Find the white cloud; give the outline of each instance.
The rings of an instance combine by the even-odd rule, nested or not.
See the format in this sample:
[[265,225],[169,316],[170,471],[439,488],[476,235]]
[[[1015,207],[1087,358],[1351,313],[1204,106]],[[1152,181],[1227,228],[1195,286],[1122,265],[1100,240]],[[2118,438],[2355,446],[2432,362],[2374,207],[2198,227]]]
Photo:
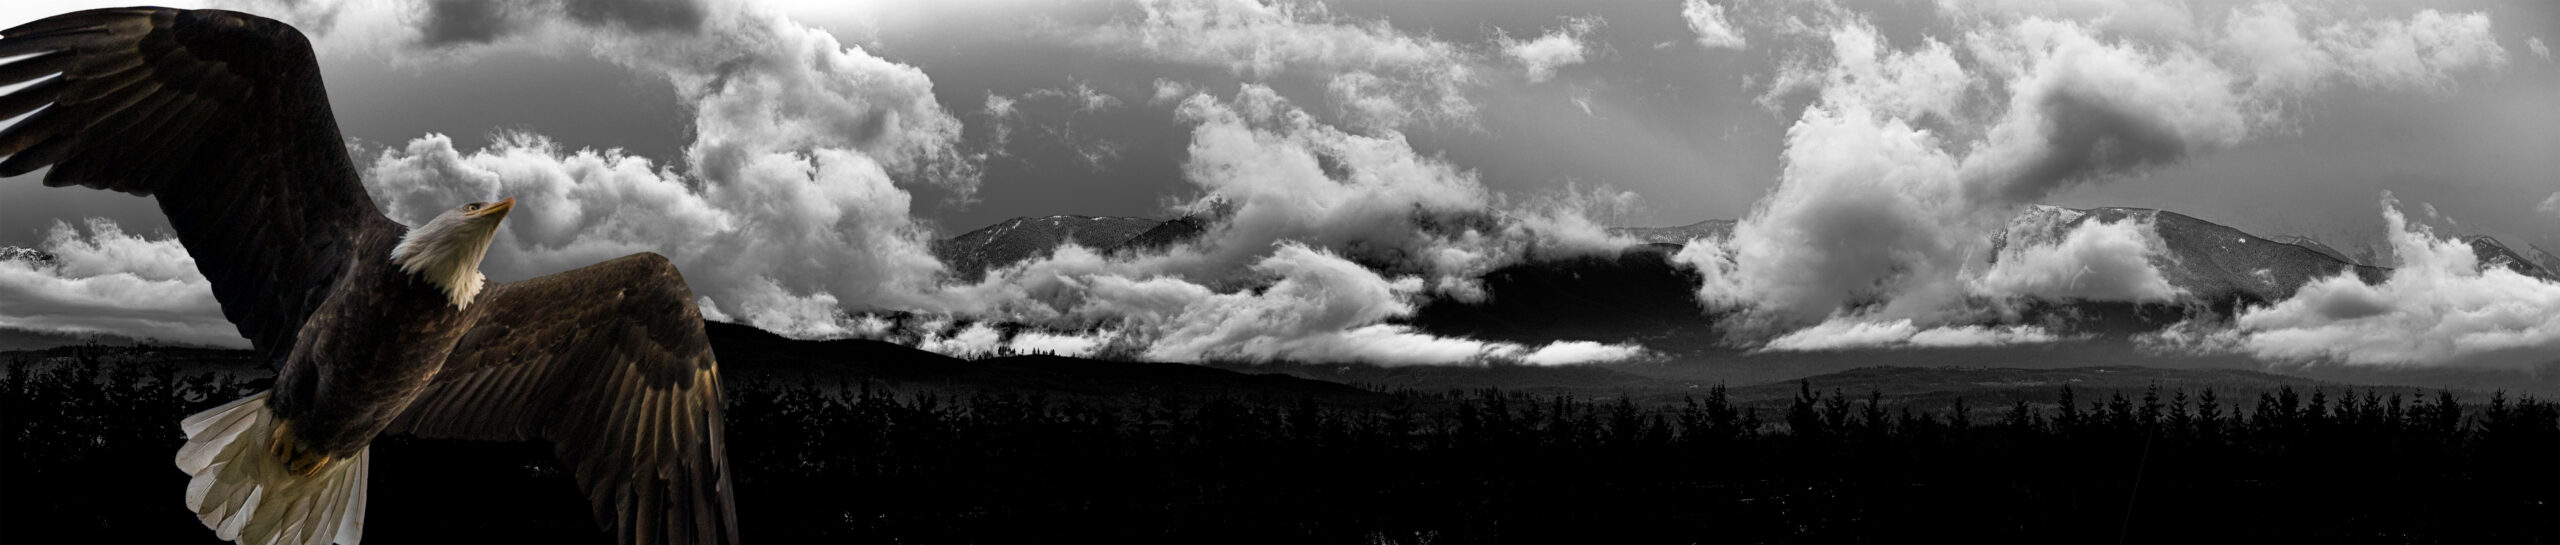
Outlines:
[[2113,33],[2170,40],[2186,40],[2195,38],[2198,16],[2187,2],[2148,0],[1938,0],[1937,6],[1940,11],[1961,22],[1977,25],[1998,25],[2033,19],[2071,22],[2086,27]]
[[64,334],[105,334],[197,345],[244,348],[249,345],[222,313],[206,279],[195,268],[193,260],[176,238],[149,239],[124,232],[112,221],[94,218],[85,221],[87,235],[67,223],[55,222],[38,248],[55,256],[54,262],[42,264],[17,260],[0,260],[0,328]]
[[2184,291],[2172,286],[2154,261],[2168,258],[2149,213],[2115,222],[2097,221],[2073,221],[2079,214],[2054,213],[2063,209],[2039,207],[2013,221],[1995,263],[1972,282],[1974,292],[1987,295],[2066,300],[2159,302],[2173,300]]
[[2554,61],[2554,57],[2551,51],[2540,37],[2532,37],[2527,39],[2528,49],[2534,54],[2549,63]]
[[2484,267],[2470,247],[2457,237],[2439,238],[2425,226],[2409,221],[2386,193],[2384,210],[2391,248],[2400,264],[2383,283],[2367,285],[2350,273],[2312,282],[2284,302],[2243,312],[2226,332],[2186,332],[2187,340],[2240,351],[2268,360],[2332,362],[2354,365],[2485,365],[2546,362],[2560,352],[2560,284],[2521,275],[2503,267]]
[[2560,217],[2560,192],[2554,192],[2552,195],[2544,199],[2537,205],[2536,210],[2545,214],[2551,215],[2555,217]]
[[985,322],[971,324],[948,336],[930,336],[922,339],[916,344],[917,348],[936,353],[967,359],[972,359],[996,356],[999,348],[1006,346],[1003,342],[1002,334]]
[[376,201],[393,219],[414,225],[453,203],[507,196],[523,201],[494,241],[483,270],[497,278],[523,278],[574,268],[639,251],[666,254],[684,270],[695,292],[718,302],[723,312],[764,329],[815,337],[843,333],[838,310],[914,306],[942,268],[926,251],[924,231],[909,219],[910,195],[894,186],[880,165],[859,152],[822,148],[799,154],[779,150],[754,156],[728,177],[698,182],[642,158],[589,150],[568,151],[541,137],[518,134],[499,137],[486,149],[463,154],[443,135],[430,135],[384,151],[366,168],[365,181]]
[[1091,357],[1107,345],[1109,336],[1100,334],[1090,335],[1066,334],[1036,331],[1025,331],[1017,334],[1007,342],[1007,347],[1015,354],[1040,354],[1073,357]]
[[1884,321],[1870,321],[1848,318],[1835,318],[1816,325],[1791,332],[1768,341],[1761,349],[1769,351],[1821,351],[1872,348],[1941,348],[2046,343],[2059,341],[2064,338],[2038,327],[2024,325],[2004,326],[1948,326],[1924,328],[1907,319]]
[[1644,357],[1647,352],[1640,347],[1627,344],[1608,344],[1586,341],[1558,341],[1518,357],[1520,362],[1532,365],[1566,365],[1599,362],[1622,361]]
[[2361,84],[2377,87],[2411,87],[2441,91],[2451,86],[2455,72],[2478,67],[2497,67],[2506,62],[2504,49],[2496,43],[2488,15],[2479,12],[2449,15],[2428,8],[2405,20],[2392,19],[2333,24],[2317,32],[2321,47],[2334,53],[2346,75]]
[[1747,45],[1744,37],[1727,17],[1725,8],[1707,0],[1684,0],[1681,15],[1695,34],[1697,43],[1702,47],[1710,49],[1724,48],[1743,49]]
[[1472,125],[1477,106],[1464,93],[1477,82],[1472,54],[1454,44],[1398,31],[1381,20],[1358,20],[1335,16],[1320,4],[1264,3],[1235,0],[1138,0],[1142,17],[1098,28],[1077,30],[1083,42],[1170,61],[1216,66],[1253,81],[1268,82],[1293,74],[1314,77],[1323,82],[1336,106],[1353,125],[1368,129],[1393,128],[1417,121]]
[[1497,37],[1497,45],[1505,56],[1522,67],[1525,76],[1531,83],[1540,83],[1551,79],[1559,68],[1585,62],[1590,46],[1586,41],[1586,35],[1601,23],[1597,17],[1572,19],[1565,27],[1554,29],[1541,37],[1529,40],[1513,40],[1507,36]]
[[[573,150],[532,134],[504,134],[482,150],[456,150],[445,136],[428,135],[363,159],[367,188],[392,218],[412,225],[455,203],[504,196],[523,199],[483,265],[494,277],[517,278],[564,270],[633,252],[665,253],[684,269],[693,288],[729,317],[799,337],[851,334],[843,310],[921,307],[942,266],[926,252],[929,233],[912,219],[910,186],[933,186],[964,202],[975,193],[978,158],[959,150],[960,122],[936,103],[930,78],[917,68],[889,61],[753,3],[708,3],[690,31],[650,30],[636,24],[589,21],[560,10],[527,9],[488,43],[396,52],[408,59],[463,59],[488,47],[587,52],[640,72],[667,76],[692,118],[683,169],[613,151]],[[1008,111],[1010,101],[989,97],[992,112]]]
[[2483,15],[2423,11],[2404,19],[2308,22],[2285,6],[2255,6],[2233,12],[2222,29],[2194,28],[2192,13],[2122,1],[1946,4],[1961,32],[1952,45],[1927,36],[1898,49],[1858,15],[1815,18],[1830,48],[1784,62],[1762,103],[1776,109],[1779,97],[1812,95],[1785,134],[1779,185],[1751,209],[1728,238],[1694,243],[1675,258],[1701,273],[1699,296],[1745,344],[1819,321],[1834,325],[1820,337],[1859,333],[1839,324],[1890,324],[1909,319],[1917,329],[1975,321],[1986,314],[1977,295],[2157,301],[2175,294],[2146,256],[2159,253],[2157,239],[2137,224],[2087,224],[2051,244],[2012,246],[1999,267],[1976,266],[1989,252],[1987,237],[2033,203],[2074,187],[2133,177],[2287,128],[2287,108],[2306,93],[2342,84],[2388,89],[2441,90],[2464,72],[2502,64]]
[[2285,4],[2264,3],[2232,11],[2217,47],[2234,54],[2241,62],[2239,67],[2252,83],[2245,89],[2253,100],[2287,101],[2329,85],[2348,83],[2376,89],[2416,89],[2441,93],[2453,86],[2456,75],[2466,71],[2504,66],[2506,51],[2497,44],[2486,13],[2446,14],[2429,9],[2403,19],[2319,22]]
[[1267,88],[1248,84],[1229,102],[1197,94],[1179,107],[1179,117],[1195,124],[1185,176],[1203,192],[1191,208],[1229,207],[1233,214],[1197,246],[1161,257],[1156,270],[1213,279],[1221,271],[1237,271],[1280,241],[1294,241],[1334,251],[1394,274],[1416,274],[1427,278],[1433,291],[1465,290],[1471,279],[1493,268],[1525,260],[1613,253],[1632,241],[1612,236],[1581,213],[1589,208],[1632,199],[1631,195],[1591,196],[1536,200],[1514,207],[1483,186],[1474,173],[1414,149],[1400,133],[1356,134],[1319,122]]

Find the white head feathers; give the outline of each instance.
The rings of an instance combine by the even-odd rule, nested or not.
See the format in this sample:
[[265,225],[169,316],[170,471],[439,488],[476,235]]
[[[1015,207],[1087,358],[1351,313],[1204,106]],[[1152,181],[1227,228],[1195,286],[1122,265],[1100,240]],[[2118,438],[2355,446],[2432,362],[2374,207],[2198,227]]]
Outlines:
[[392,252],[391,259],[403,272],[417,275],[442,289],[456,309],[465,309],[482,289],[485,279],[478,269],[497,228],[514,204],[513,198],[493,203],[471,203],[443,212],[428,222],[408,232]]

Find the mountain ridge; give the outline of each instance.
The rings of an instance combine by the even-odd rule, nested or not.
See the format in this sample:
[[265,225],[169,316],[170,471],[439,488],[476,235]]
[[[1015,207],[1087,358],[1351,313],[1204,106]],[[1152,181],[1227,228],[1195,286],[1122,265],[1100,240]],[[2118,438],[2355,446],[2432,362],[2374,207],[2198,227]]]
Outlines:
[[1111,216],[1053,215],[1042,217],[1018,217],[934,242],[929,249],[943,262],[954,277],[971,282],[981,279],[988,270],[1044,256],[1069,242],[1100,252],[1115,248],[1163,223],[1155,219]]

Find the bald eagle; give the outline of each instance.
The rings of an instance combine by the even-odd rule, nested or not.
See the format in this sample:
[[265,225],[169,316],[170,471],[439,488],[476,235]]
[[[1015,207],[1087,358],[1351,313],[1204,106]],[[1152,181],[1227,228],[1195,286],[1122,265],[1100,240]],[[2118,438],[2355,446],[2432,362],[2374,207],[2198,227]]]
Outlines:
[[666,258],[644,253],[517,283],[487,283],[477,266],[515,200],[460,204],[412,230],[385,217],[368,197],[335,122],[312,49],[297,29],[271,19],[228,11],[125,7],[64,14],[0,30],[0,85],[23,85],[0,96],[0,119],[19,118],[0,132],[0,177],[51,167],[43,183],[154,196],[232,323],[277,374],[273,389],[185,418],[177,465],[192,476],[185,503],[220,538],[247,543],[357,543],[362,535],[370,443],[386,432],[443,438],[550,442],[589,496],[598,525],[613,528],[623,542],[735,542],[737,530],[724,448],[721,380],[692,294]]

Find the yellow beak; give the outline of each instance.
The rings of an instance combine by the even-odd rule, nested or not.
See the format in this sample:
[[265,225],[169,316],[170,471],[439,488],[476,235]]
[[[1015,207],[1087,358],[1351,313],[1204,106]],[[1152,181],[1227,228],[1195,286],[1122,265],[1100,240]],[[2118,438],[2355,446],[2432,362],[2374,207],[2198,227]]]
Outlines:
[[494,216],[503,217],[507,212],[511,210],[515,203],[514,199],[509,198],[487,206],[487,207],[475,212],[468,213],[467,216],[476,218],[481,217]]

